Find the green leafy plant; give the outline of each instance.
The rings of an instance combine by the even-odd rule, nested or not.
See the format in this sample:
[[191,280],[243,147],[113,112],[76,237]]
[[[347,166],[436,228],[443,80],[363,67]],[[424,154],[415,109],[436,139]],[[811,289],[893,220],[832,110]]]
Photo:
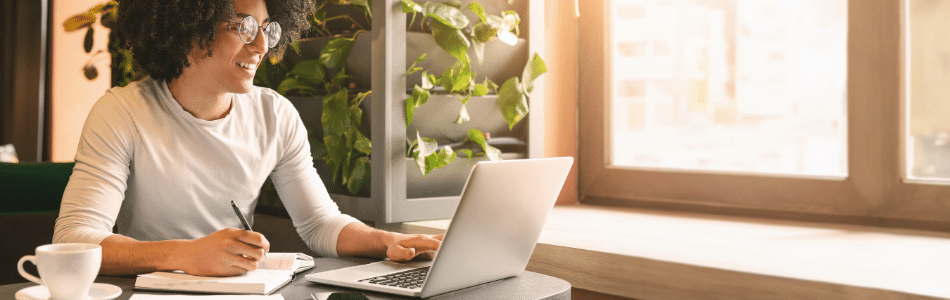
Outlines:
[[[371,94],[371,90],[357,93],[352,91],[347,83],[346,61],[355,40],[354,36],[342,36],[333,38],[321,49],[318,59],[309,59],[298,62],[288,71],[283,61],[274,58],[263,64],[254,77],[256,85],[273,87],[278,93],[287,96],[322,96],[321,129],[320,134],[311,134],[310,141],[314,159],[324,159],[330,171],[329,175],[332,181],[345,187],[350,194],[357,194],[370,177],[369,157],[372,147],[370,139],[359,131],[363,113],[361,106],[364,99]],[[297,44],[292,48],[300,54]]]
[[[533,89],[533,81],[546,71],[545,63],[536,53],[525,67],[521,78],[511,77],[499,86],[487,78],[483,83],[475,83],[476,75],[472,67],[475,62],[468,55],[469,49],[473,50],[479,65],[484,59],[484,44],[496,38],[511,45],[516,43],[519,32],[520,16],[513,10],[504,11],[499,15],[488,15],[480,3],[472,2],[464,8],[479,17],[476,21],[468,20],[458,0],[444,3],[427,2],[422,4],[409,0],[401,0],[402,12],[413,15],[410,21],[410,28],[419,16],[424,28],[428,27],[437,45],[458,61],[439,76],[415,66],[426,59],[426,54],[421,55],[407,70],[407,77],[421,71],[421,84],[413,87],[411,96],[405,102],[407,127],[413,121],[415,109],[426,103],[439,85],[443,93],[457,96],[461,105],[455,124],[461,124],[470,121],[466,105],[471,98],[486,95],[494,91],[497,95],[497,106],[511,129],[529,113],[528,96]],[[434,139],[423,137],[417,133],[415,140],[408,144],[407,154],[414,158],[424,176],[432,170],[450,164],[456,155],[450,146],[444,146],[440,149]],[[465,142],[473,145],[491,160],[500,160],[500,151],[487,143],[485,135],[476,129],[471,129]],[[470,149],[464,149],[463,153],[470,158],[475,154]]]

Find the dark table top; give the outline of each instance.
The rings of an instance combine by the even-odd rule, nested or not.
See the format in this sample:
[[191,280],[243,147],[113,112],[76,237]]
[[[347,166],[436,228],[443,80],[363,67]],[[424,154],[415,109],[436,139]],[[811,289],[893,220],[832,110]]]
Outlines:
[[[536,299],[567,300],[571,299],[570,290],[571,286],[567,281],[553,277],[528,271],[524,271],[521,275],[479,285],[429,298],[438,300],[447,299]],[[297,275],[294,281],[273,293],[280,294],[287,300],[311,300],[310,294],[314,293],[337,292],[352,292],[356,290],[313,283],[305,280],[304,275],[311,273],[368,263],[377,261],[373,259],[349,257],[345,258],[315,258],[316,267]],[[95,283],[106,283],[115,285],[122,288],[123,292],[116,300],[128,300],[133,293],[132,289],[136,277],[124,277],[98,276]],[[36,284],[27,282],[0,286],[0,299],[14,299],[15,292]],[[366,291],[359,291],[371,299],[414,299],[409,297],[398,296]],[[136,294],[150,294],[146,292],[135,291]]]

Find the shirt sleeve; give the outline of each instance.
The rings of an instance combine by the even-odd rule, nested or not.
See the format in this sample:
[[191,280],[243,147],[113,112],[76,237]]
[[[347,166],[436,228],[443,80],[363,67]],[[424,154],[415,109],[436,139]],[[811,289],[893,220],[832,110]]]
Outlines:
[[112,230],[123,200],[130,172],[130,162],[136,133],[130,114],[111,91],[97,101],[88,115],[82,131],[75,159],[75,165],[63,195],[60,212],[55,225],[53,243],[88,243],[97,244],[113,234]]
[[271,177],[280,198],[288,212],[299,235],[313,251],[324,257],[337,257],[337,243],[340,232],[348,224],[360,221],[348,215],[342,214],[335,202],[331,199],[327,190],[314,168],[307,132],[298,113],[286,99],[281,98],[285,105],[278,105],[278,119],[281,124],[281,155]]

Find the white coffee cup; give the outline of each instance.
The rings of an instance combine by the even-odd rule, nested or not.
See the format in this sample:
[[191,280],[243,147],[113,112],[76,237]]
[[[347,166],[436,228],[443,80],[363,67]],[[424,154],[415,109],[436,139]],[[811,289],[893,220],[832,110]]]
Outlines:
[[[67,243],[65,244],[50,244],[37,247],[34,255],[28,255],[21,258],[18,263],[18,272],[26,279],[44,286],[48,289],[52,300],[63,300],[84,299],[88,298],[90,288],[100,270],[102,253],[101,246],[94,244]],[[23,266],[25,261],[30,261],[37,266],[40,277],[35,277],[24,270]]]

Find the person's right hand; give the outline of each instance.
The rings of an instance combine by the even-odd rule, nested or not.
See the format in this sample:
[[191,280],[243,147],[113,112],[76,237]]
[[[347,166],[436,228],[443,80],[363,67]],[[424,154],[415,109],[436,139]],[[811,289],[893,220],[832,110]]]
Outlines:
[[180,260],[179,269],[188,274],[203,276],[231,276],[240,275],[257,269],[258,263],[269,250],[270,244],[261,233],[233,228],[226,228],[218,231],[201,238],[189,241],[176,254]]

